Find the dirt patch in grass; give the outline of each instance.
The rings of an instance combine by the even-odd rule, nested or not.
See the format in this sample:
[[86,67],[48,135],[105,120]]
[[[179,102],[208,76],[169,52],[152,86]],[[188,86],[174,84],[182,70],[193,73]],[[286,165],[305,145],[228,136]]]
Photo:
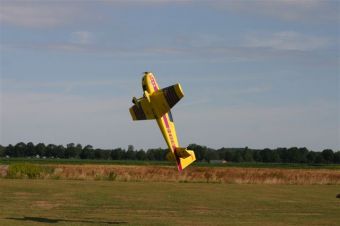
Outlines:
[[8,172],[8,165],[0,165],[0,177],[6,177]]
[[61,205],[57,203],[51,203],[47,201],[35,201],[32,206],[37,207],[42,209],[46,209],[47,210],[52,209]]

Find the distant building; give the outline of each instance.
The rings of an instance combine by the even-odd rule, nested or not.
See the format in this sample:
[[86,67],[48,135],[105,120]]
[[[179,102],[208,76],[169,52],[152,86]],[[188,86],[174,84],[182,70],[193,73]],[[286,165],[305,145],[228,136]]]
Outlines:
[[225,160],[210,160],[210,163],[217,164],[224,164],[228,162]]

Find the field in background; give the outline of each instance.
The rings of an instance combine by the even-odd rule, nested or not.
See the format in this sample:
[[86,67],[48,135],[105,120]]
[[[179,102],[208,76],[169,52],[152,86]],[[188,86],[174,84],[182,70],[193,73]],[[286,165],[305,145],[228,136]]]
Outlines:
[[337,225],[340,221],[340,200],[334,197],[340,192],[340,185],[249,185],[205,183],[142,182],[131,182],[76,180],[38,180],[16,179],[0,179],[0,225],[90,225],[213,225],[330,225]]
[[316,169],[274,168],[260,168],[248,167],[244,168],[238,167],[189,167],[181,173],[178,172],[175,166],[151,165],[110,165],[88,164],[73,165],[69,164],[43,164],[21,163],[15,163],[8,165],[0,165],[0,177],[6,178],[53,179],[93,180],[128,181],[151,182],[176,182],[199,183],[216,183],[239,184],[300,184],[304,185],[313,184],[321,184],[332,185],[340,184],[340,170],[334,169]]
[[[49,158],[45,159],[39,158],[0,158],[0,165],[6,165],[20,163],[45,164],[60,164],[81,165],[85,164],[104,165],[141,165],[172,166],[176,164],[168,161],[155,161],[121,160],[102,160],[80,159],[55,159]],[[285,163],[274,163],[252,162],[247,162],[235,163],[236,162],[221,163],[195,162],[189,167],[230,167],[253,168],[282,168],[305,169],[340,169],[340,164],[311,164]]]

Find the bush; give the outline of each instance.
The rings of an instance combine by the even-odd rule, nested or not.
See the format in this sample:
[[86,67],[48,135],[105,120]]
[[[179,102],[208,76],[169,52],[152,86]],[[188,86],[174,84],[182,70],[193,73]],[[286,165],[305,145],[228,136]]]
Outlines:
[[115,181],[117,177],[117,174],[116,173],[111,171],[108,176],[108,180],[113,181]]
[[7,177],[10,178],[26,178],[33,179],[40,178],[52,173],[54,169],[52,167],[39,165],[23,163],[19,163],[17,164],[13,164],[9,166],[8,171]]

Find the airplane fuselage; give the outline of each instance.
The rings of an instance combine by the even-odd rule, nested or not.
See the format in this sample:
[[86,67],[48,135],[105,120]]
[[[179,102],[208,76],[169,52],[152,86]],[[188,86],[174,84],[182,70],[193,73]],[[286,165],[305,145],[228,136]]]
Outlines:
[[[165,114],[161,117],[156,117],[156,120],[158,125],[167,144],[169,149],[174,154],[176,147],[179,147],[176,131],[171,112],[170,110],[169,112]],[[142,84],[144,91],[147,91],[149,95],[152,95],[152,93],[159,90],[159,87],[157,83],[155,78],[152,73],[148,73],[143,77]],[[157,111],[155,107],[151,106],[152,107],[153,111]]]

